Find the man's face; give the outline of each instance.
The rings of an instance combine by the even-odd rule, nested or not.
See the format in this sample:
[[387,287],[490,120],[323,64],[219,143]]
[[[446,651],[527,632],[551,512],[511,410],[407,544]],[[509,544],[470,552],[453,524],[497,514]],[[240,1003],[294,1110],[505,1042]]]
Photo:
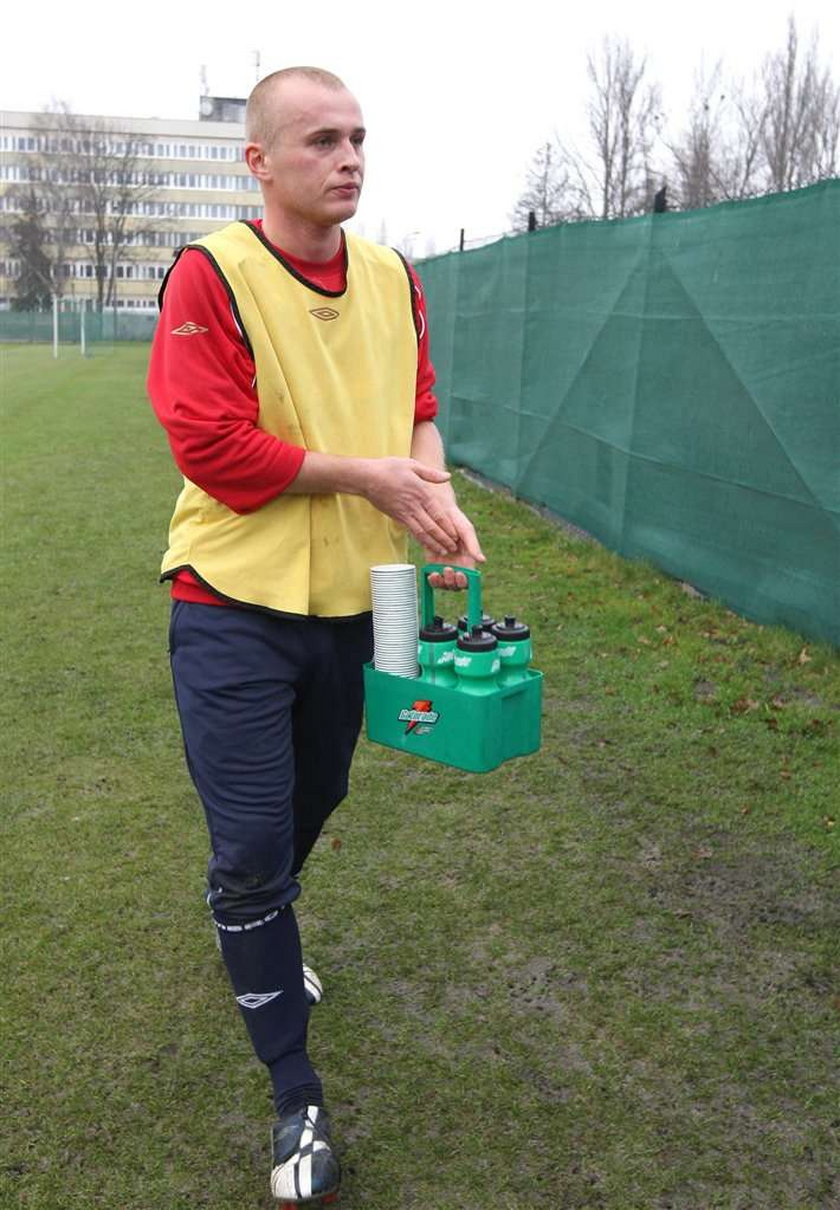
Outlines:
[[357,208],[364,174],[363,144],[365,133],[360,106],[347,90],[332,90],[309,79],[290,79],[278,86],[274,97],[277,119],[273,140],[263,147],[263,163],[266,174],[262,178],[268,199],[290,218],[307,221],[319,226],[334,226],[352,217]]

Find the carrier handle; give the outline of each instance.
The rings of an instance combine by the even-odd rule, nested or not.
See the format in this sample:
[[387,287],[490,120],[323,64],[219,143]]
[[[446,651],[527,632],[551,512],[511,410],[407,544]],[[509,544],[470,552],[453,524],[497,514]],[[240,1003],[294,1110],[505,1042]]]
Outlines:
[[422,626],[427,626],[432,622],[434,615],[434,590],[428,580],[428,572],[443,572],[448,566],[456,572],[460,572],[467,576],[468,600],[467,616],[469,631],[475,625],[479,625],[483,616],[481,590],[481,574],[477,569],[463,567],[450,563],[431,563],[423,566],[421,570],[422,584]]

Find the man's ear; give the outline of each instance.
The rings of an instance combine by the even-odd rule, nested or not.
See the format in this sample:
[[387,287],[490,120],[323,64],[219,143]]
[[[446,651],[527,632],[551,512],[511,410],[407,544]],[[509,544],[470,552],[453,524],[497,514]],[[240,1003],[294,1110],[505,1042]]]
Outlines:
[[267,161],[267,156],[261,144],[257,143],[248,143],[245,148],[245,161],[252,175],[259,180],[267,180],[270,176],[270,170]]

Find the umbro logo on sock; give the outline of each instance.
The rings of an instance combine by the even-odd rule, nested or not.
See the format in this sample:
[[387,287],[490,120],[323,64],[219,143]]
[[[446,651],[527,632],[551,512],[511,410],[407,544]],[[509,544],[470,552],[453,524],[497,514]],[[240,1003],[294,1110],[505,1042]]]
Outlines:
[[274,992],[262,993],[249,993],[236,997],[237,1003],[244,1008],[252,1009],[256,1009],[265,1005],[283,994],[283,988]]

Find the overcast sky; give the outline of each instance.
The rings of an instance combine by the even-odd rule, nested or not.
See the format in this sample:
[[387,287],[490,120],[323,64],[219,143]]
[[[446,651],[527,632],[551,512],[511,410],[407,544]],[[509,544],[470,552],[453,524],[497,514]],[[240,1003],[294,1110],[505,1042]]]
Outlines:
[[360,100],[369,132],[367,180],[355,229],[378,239],[384,222],[389,243],[411,242],[415,256],[454,245],[463,226],[469,239],[504,232],[534,150],[555,132],[579,142],[583,137],[587,58],[607,35],[625,36],[639,56],[647,56],[647,78],[662,88],[664,114],[676,134],[691,93],[695,71],[721,60],[727,78],[750,78],[767,53],[782,47],[791,10],[804,42],[817,30],[822,58],[840,75],[840,4],[835,0],[764,0],[756,7],[732,0],[708,0],[692,4],[646,0],[588,0],[566,5],[533,0],[496,5],[465,0],[431,0],[399,6],[379,0],[311,0],[290,5],[280,0],[251,0],[243,5],[147,0],[137,5],[116,5],[98,0],[47,1],[44,6],[8,5],[2,20],[4,53],[0,87],[0,109],[42,109],[53,99],[66,100],[77,113],[196,118],[203,66],[210,94],[246,96],[255,81],[258,55],[260,75],[293,64],[315,64],[339,73]]

